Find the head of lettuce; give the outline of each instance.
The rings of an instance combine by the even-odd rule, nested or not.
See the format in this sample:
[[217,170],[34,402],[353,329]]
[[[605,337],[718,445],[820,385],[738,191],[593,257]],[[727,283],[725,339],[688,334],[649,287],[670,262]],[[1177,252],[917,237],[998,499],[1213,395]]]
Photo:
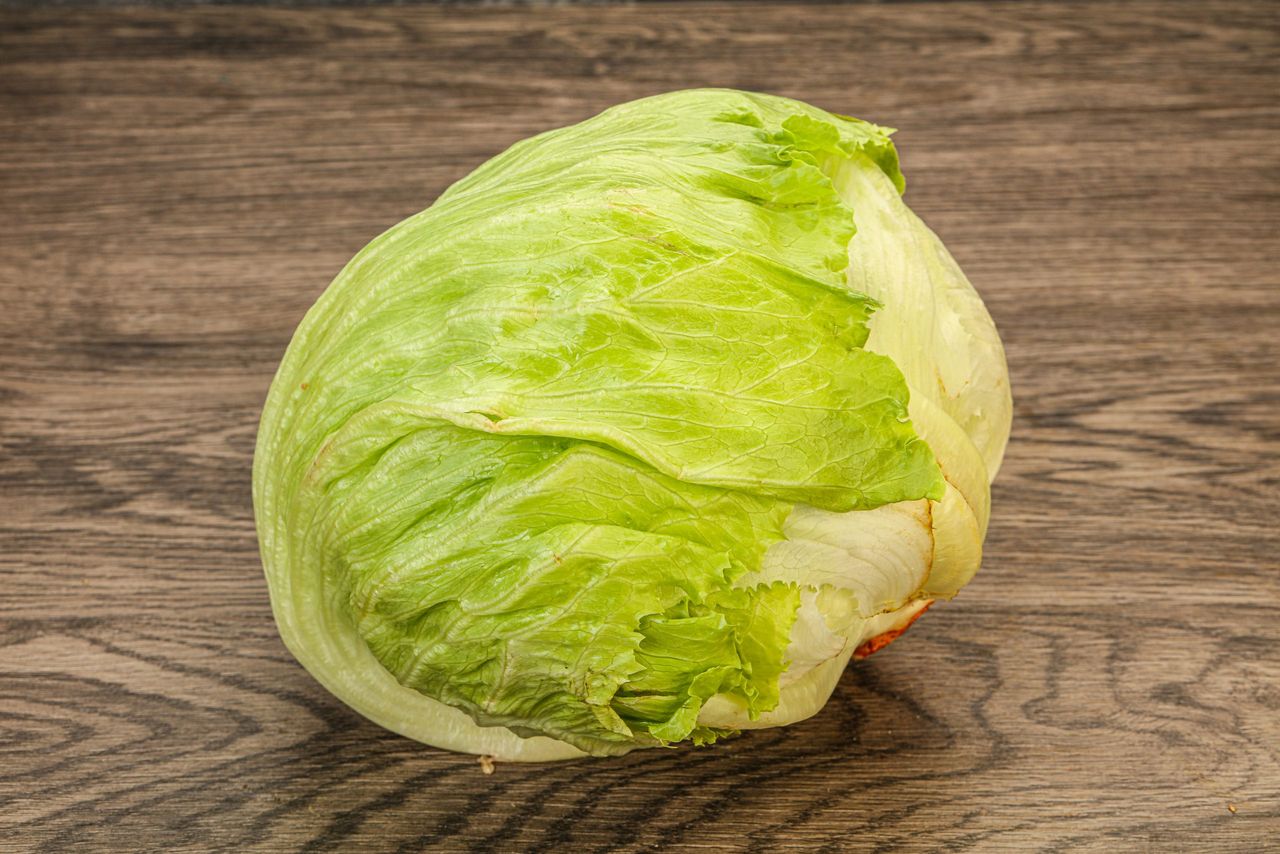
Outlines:
[[1007,441],[1012,406],[1001,343],[981,301],[939,240],[904,204],[897,155],[886,129],[787,99],[727,90],[675,92],[614,107],[595,118],[518,143],[448,189],[432,206],[373,240],[347,265],[301,323],[275,378],[261,421],[254,468],[256,519],[276,620],[292,654],[335,695],[375,722],[428,744],[512,760],[547,760],[717,739],[742,729],[790,724],[820,710],[849,660],[893,638],[935,599],[952,597],[979,567],[993,477]]

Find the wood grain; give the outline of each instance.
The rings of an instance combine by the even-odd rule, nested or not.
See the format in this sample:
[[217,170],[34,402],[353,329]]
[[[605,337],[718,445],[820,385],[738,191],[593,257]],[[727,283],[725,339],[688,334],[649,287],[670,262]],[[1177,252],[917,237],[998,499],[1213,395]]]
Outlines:
[[[1083,851],[1280,851],[1280,560],[1275,513],[1280,490],[1280,6],[1266,2],[720,7],[12,10],[0,18],[0,850]],[[382,732],[339,705],[293,663],[276,636],[258,563],[248,475],[257,416],[275,366],[300,315],[356,249],[512,141],[637,96],[698,84],[770,90],[899,127],[911,203],[940,232],[982,291],[1006,339],[1017,402],[1014,442],[999,480],[984,572],[955,602],[936,608],[896,645],[850,670],[828,708],[812,721],[705,750],[643,752],[623,759],[483,772],[473,758],[445,754]]]

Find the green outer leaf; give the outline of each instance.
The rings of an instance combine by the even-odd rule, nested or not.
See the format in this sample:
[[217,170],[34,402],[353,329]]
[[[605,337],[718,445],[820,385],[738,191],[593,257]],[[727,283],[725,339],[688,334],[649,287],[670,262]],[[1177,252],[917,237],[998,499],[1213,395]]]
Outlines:
[[[400,682],[465,710],[479,722],[548,734],[596,753],[631,745],[640,731],[619,721],[610,704],[616,692],[645,666],[635,655],[647,636],[645,617],[695,605],[725,628],[720,638],[733,655],[716,662],[733,685],[749,683],[750,660],[737,654],[738,645],[751,648],[755,613],[786,594],[727,590],[728,584],[757,563],[766,544],[779,538],[786,506],[771,499],[678,482],[609,449],[542,437],[495,436],[386,407],[371,409],[330,443],[326,468],[312,474],[322,508],[313,523],[335,556],[327,583],[344,588],[359,630],[378,659]],[[698,709],[661,729],[664,740],[680,740],[691,733]],[[779,645],[756,658],[777,678],[786,630]],[[377,455],[361,454],[380,437],[386,443]]]

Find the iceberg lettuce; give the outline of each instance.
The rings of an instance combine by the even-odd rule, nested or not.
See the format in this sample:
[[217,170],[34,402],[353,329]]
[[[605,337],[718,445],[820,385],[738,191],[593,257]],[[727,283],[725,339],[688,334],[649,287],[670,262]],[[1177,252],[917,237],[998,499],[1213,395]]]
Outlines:
[[1011,403],[1001,344],[984,306],[943,246],[900,199],[903,182],[889,130],[783,98],[726,90],[694,90],[622,104],[584,122],[519,142],[451,187],[431,207],[376,238],[347,265],[300,324],[277,373],[262,416],[254,465],[255,512],[274,612],[288,649],[336,696],[381,725],[438,747],[533,761],[717,739],[740,729],[791,723],[821,709],[850,657],[899,631],[936,598],[952,596],[977,571],[989,510],[989,488],[1008,437]]

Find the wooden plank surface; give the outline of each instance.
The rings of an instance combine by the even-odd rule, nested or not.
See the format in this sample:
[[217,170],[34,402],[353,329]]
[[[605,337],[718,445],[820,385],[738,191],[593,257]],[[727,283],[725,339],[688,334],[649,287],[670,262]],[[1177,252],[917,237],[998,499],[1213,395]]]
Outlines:
[[[762,7],[62,10],[0,11],[0,850],[523,850],[570,851],[1280,850],[1280,572],[1276,516],[1280,487],[1280,6],[1256,2]],[[359,246],[512,141],[637,96],[701,84],[769,90],[898,127],[912,205],[940,232],[983,293],[1006,341],[1017,403],[1013,443],[998,483],[984,571],[956,601],[936,608],[900,642],[851,670],[817,719],[705,750],[646,751],[622,759],[482,772],[475,759],[431,750],[374,728],[329,697],[287,655],[272,624],[251,518],[249,469],[257,416],[275,366],[300,315]]]

